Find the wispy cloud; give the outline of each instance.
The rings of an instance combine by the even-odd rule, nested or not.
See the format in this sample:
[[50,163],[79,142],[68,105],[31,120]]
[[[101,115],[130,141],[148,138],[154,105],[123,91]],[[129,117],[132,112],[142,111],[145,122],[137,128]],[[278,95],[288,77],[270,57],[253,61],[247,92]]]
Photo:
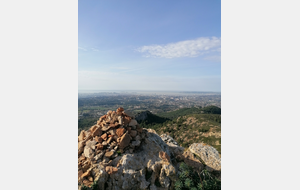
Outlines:
[[201,37],[203,38],[198,38],[193,40],[179,41],[179,42],[160,45],[156,45],[144,46],[138,48],[135,50],[141,53],[145,53],[146,58],[147,57],[157,57],[168,58],[189,57],[195,57],[208,53],[212,51],[220,51],[221,45],[221,38],[213,37],[209,38]]
[[84,51],[87,51],[87,49],[80,47],[77,48]]

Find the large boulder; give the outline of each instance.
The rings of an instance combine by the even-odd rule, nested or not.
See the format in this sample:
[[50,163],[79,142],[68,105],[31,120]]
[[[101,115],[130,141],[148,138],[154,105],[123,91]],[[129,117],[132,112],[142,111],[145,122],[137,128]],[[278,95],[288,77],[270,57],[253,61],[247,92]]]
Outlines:
[[194,143],[189,147],[189,151],[193,153],[201,159],[201,161],[203,161],[206,166],[206,169],[209,171],[220,171],[221,169],[221,159],[217,150],[213,147],[209,145],[202,143]]
[[[159,152],[164,152],[170,156],[170,152],[167,145],[165,144],[159,136],[153,133],[147,133],[148,138],[145,138],[145,142],[141,143],[140,151],[133,154],[126,153],[116,158],[119,161],[112,162],[113,167],[117,167],[118,171],[111,174],[107,182],[108,187],[106,188],[109,190],[119,190],[123,189],[125,190],[146,189],[150,187],[150,186],[155,187],[155,180],[159,181],[161,186],[166,188],[170,188],[176,177],[175,167],[169,162],[167,162],[161,158],[160,159]],[[147,172],[147,178],[145,177]]]
[[[170,158],[171,154],[167,145],[157,134],[149,132],[145,128],[146,138],[141,142],[140,147],[137,152],[134,153],[126,152],[116,157],[108,162],[106,161],[96,163],[91,166],[91,175],[98,183],[98,189],[115,190],[130,190],[149,189],[151,186],[151,189],[172,189],[176,179],[176,169],[168,159]],[[161,188],[156,186],[157,182],[160,183]],[[108,152],[107,152],[103,159],[107,156]]]

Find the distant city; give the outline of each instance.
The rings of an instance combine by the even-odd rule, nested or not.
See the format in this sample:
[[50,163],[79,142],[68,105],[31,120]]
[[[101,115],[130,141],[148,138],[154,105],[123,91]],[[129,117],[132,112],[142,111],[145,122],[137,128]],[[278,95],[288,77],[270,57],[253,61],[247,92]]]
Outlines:
[[78,96],[78,119],[85,117],[99,117],[105,114],[110,110],[115,110],[119,107],[123,107],[124,109],[129,110],[135,113],[148,110],[155,114],[163,112],[174,111],[182,108],[199,107],[204,107],[212,105],[216,106],[221,108],[221,92],[199,92],[177,91],[95,91],[90,91],[79,91]]

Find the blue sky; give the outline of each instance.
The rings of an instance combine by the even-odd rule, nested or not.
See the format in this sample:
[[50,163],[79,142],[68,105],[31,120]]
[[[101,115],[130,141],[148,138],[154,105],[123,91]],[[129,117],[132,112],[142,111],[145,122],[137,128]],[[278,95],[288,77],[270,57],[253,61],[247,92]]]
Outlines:
[[78,90],[154,90],[187,91],[221,91],[221,1],[195,0],[188,1],[178,0],[153,1],[147,0],[132,0],[120,1],[112,0],[90,1],[78,0]]

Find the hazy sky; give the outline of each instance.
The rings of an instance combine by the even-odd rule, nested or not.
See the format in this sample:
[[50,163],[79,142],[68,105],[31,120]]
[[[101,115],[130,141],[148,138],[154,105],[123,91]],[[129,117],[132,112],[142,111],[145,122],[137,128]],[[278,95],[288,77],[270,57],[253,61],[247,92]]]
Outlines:
[[216,91],[220,92],[221,88],[221,1],[195,0],[188,1],[178,0],[129,0],[123,1],[109,0],[96,0],[92,1],[78,0],[78,6],[79,12],[78,25],[78,90],[152,90],[197,91]]

